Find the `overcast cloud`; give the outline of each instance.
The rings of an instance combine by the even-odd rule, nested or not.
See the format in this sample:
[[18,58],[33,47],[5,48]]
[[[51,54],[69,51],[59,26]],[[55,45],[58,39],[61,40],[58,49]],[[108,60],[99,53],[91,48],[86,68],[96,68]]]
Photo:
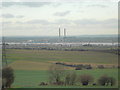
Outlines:
[[102,5],[98,4],[94,4],[92,5],[88,5],[88,7],[98,7],[105,8],[109,6],[105,5]]
[[41,7],[42,6],[51,4],[51,2],[2,2],[2,6],[4,7],[8,7],[17,5],[21,6],[22,4],[22,6],[33,7]]
[[71,11],[66,11],[62,12],[57,12],[53,15],[58,16],[65,16],[71,13],[69,12]]
[[33,35],[44,36],[55,36],[59,33],[58,32],[59,25],[61,29],[66,28],[68,35],[72,35],[95,34],[117,34],[118,20],[117,2],[110,2],[106,1],[102,2],[95,2],[90,1],[92,2],[74,2],[70,3],[54,2],[22,2],[6,2],[8,3],[3,2],[3,13],[0,17],[0,19],[4,18],[3,25],[3,31],[4,35],[13,36],[20,35],[29,36]]
[[11,14],[2,14],[1,17],[6,18],[14,18],[15,16]]

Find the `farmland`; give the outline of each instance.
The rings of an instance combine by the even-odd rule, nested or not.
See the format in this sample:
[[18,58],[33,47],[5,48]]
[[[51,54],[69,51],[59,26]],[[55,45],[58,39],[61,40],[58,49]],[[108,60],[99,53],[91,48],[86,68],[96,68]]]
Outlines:
[[[15,73],[16,77],[15,81],[13,85],[14,88],[28,88],[26,87],[33,88],[47,88],[51,87],[55,88],[53,87],[57,87],[66,88],[64,87],[69,88],[69,87],[73,88],[71,87],[76,88],[80,88],[85,87],[81,85],[73,86],[61,86],[63,87],[59,86],[49,86],[51,85],[47,86],[39,86],[40,82],[48,82],[48,75],[49,73],[45,70],[38,70],[40,71],[36,70],[16,70]],[[105,69],[103,70],[99,69],[95,69],[93,70],[85,70],[77,71],[75,72],[79,75],[84,74],[89,74],[94,76],[95,77],[95,81],[97,81],[97,80],[100,76],[105,75],[105,74],[110,76],[115,77],[116,81],[118,77],[118,74],[117,69]],[[92,85],[88,85],[90,86],[86,86],[89,87],[93,87]],[[96,87],[103,87],[101,86],[93,86]],[[107,86],[107,88],[110,88],[110,86]],[[116,86],[118,85],[114,86],[112,87],[118,87]]]
[[[7,49],[7,59],[9,63],[9,67],[10,65],[15,71],[15,81],[12,86],[12,87],[17,88],[29,87],[32,88],[44,88],[55,87],[60,87],[58,86],[49,86],[51,85],[45,86],[39,86],[40,82],[48,82],[48,77],[49,75],[48,70],[51,65],[55,64],[55,62],[62,62],[71,64],[89,64],[93,66],[93,67],[97,67],[97,65],[111,66],[117,66],[118,60],[118,56],[115,54],[111,53],[107,53],[95,51],[68,51],[50,50],[34,50],[16,49]],[[85,74],[89,74],[95,77],[95,82],[97,82],[97,80],[100,76],[105,75],[109,75],[113,77],[117,80],[118,80],[118,72],[116,68],[100,69],[92,68],[94,69],[88,70],[80,70],[76,71],[75,68],[69,67],[65,67],[66,70],[64,71],[75,71],[78,75]],[[75,88],[80,87],[84,87],[81,85],[77,85],[79,86],[69,86]],[[96,87],[102,87],[100,86],[93,86]],[[116,86],[112,86],[115,87],[117,87],[117,83]],[[90,87],[90,84],[89,86],[86,87]],[[61,86],[64,87],[66,86]]]
[[20,50],[10,49],[8,50],[7,51],[7,57],[9,62],[12,62],[21,61],[19,60],[23,61],[27,61],[42,62],[58,61],[69,62],[84,63],[88,63],[91,64],[89,63],[104,64],[117,64],[118,60],[118,56],[114,54],[110,53],[99,52],[93,51],[59,51],[43,50]]

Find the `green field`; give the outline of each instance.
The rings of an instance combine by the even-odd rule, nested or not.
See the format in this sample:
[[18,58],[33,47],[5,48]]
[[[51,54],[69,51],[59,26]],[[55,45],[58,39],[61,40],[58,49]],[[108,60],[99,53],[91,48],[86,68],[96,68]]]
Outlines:
[[43,50],[18,50],[12,49],[14,50],[10,49],[12,50],[7,50],[7,57],[9,62],[17,61],[21,60],[28,61],[36,61],[41,62],[56,61],[74,62],[87,63],[91,63],[106,64],[117,64],[118,60],[118,56],[114,54],[110,53],[99,52],[95,51],[59,51]]
[[[28,87],[35,88],[39,88],[43,87],[43,86],[39,86],[40,82],[48,82],[48,78],[49,74],[46,70],[37,71],[33,70],[35,71],[30,70],[32,71],[26,70],[28,71],[24,70],[17,70],[16,72],[15,70],[15,74],[16,78],[15,81],[13,85],[13,87],[17,88]],[[118,73],[116,69],[105,69],[103,70],[99,69],[96,69],[92,70],[83,70],[77,71],[75,72],[79,75],[84,74],[89,74],[93,76],[94,76],[95,80],[96,83],[97,81],[97,80],[100,76],[105,75],[111,76],[115,78],[117,81],[118,77]],[[70,86],[73,87],[84,87],[81,85],[77,85],[79,86]],[[56,86],[44,86],[46,88],[49,87],[58,87]],[[64,87],[70,87],[68,86],[61,86]],[[88,87],[92,87],[90,84]],[[117,83],[116,86],[113,87],[117,87]],[[98,86],[96,87],[100,87],[102,86]],[[106,86],[109,87],[111,86]]]
[[[42,50],[20,50],[10,49],[8,50],[7,51],[7,59],[9,63],[9,64],[15,71],[15,81],[12,87],[17,88],[29,87],[34,88],[41,88],[41,86],[39,86],[40,82],[48,82],[48,77],[49,75],[47,71],[48,71],[49,66],[50,66],[55,62],[76,63],[75,64],[79,63],[84,64],[99,65],[97,64],[108,65],[117,65],[118,61],[118,57],[116,54],[100,52],[92,51],[60,51]],[[117,69],[94,69],[90,70],[84,70],[76,71],[78,75],[86,73],[86,74],[90,74],[95,77],[95,83],[100,76],[105,75],[105,74],[113,77],[117,79],[115,80],[118,80],[118,73]],[[76,87],[74,88],[80,87],[84,87],[80,85],[78,86],[67,86],[68,87]],[[51,86],[47,85],[49,86],[44,86],[45,88],[48,87],[59,87],[61,86]],[[72,70],[71,69],[75,71],[73,68],[65,68],[69,70],[65,70],[68,71]],[[86,87],[94,87],[90,85]],[[93,86],[96,87],[102,87],[100,86]],[[62,87],[66,87],[66,86],[62,86]],[[117,83],[116,86],[114,87],[117,87]]]

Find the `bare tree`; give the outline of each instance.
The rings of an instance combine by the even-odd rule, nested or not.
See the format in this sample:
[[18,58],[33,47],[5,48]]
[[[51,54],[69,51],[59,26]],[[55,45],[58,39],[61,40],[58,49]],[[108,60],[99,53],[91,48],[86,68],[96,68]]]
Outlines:
[[64,67],[60,65],[52,65],[49,69],[49,82],[50,84],[59,85],[63,85],[64,84],[63,80],[64,76]]
[[76,83],[77,79],[77,74],[74,72],[69,72],[71,73],[67,73],[67,75],[65,77],[65,85],[74,85]]

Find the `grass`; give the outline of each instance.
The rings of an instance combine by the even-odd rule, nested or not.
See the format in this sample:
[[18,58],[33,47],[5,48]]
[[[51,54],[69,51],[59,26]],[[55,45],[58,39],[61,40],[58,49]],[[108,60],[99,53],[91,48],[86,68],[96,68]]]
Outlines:
[[[48,79],[49,75],[48,71],[44,70],[38,70],[40,71],[36,70],[37,71],[33,70],[16,70],[15,73],[15,78],[16,76],[14,84],[13,83],[12,87],[17,88],[29,87],[30,88],[48,88],[52,87],[51,88],[59,87],[61,86],[49,86],[51,85],[45,86],[39,86],[40,82],[48,82]],[[118,74],[117,69],[94,69],[92,70],[83,70],[77,71],[73,70],[79,75],[84,74],[88,74],[92,75],[95,79],[95,82],[97,82],[97,79],[101,76],[105,74],[109,76],[111,76],[115,78],[117,81],[118,79]],[[79,86],[62,86],[60,87],[62,88],[66,88],[64,87],[68,88],[70,87],[72,88],[76,88],[85,87],[81,85],[77,85]],[[94,86],[88,85],[90,86],[86,86],[89,87],[96,87]],[[95,86],[98,87],[103,87],[101,86]],[[113,87],[117,87],[117,83],[116,86]],[[109,87],[111,86],[106,86]]]
[[[48,82],[48,77],[49,75],[47,71],[50,65],[54,63],[52,62],[58,62],[75,63],[90,64],[94,64],[117,65],[118,61],[118,56],[114,54],[110,53],[99,52],[93,51],[59,51],[41,50],[22,50],[11,49],[7,50],[7,59],[9,63],[9,64],[15,71],[15,81],[12,86],[12,87],[17,88],[28,88],[26,87],[33,88],[45,88],[56,87],[58,88],[62,86],[59,86],[50,86],[50,85],[42,87],[38,85],[41,82]],[[83,74],[90,74],[95,77],[95,81],[96,80],[101,76],[105,74],[106,74],[115,78],[118,80],[118,73],[117,69],[93,69],[91,70],[84,70],[76,71],[74,70],[78,75]],[[70,88],[68,87],[74,88],[81,87],[86,88],[84,87],[80,85],[81,86],[63,86],[61,87],[64,88]],[[94,86],[95,88],[99,87],[103,88],[100,86]],[[94,87],[90,85],[86,87]],[[69,68],[67,68],[71,70],[66,70],[68,71],[72,70]],[[114,86],[117,87],[117,86],[118,85]],[[108,87],[109,89],[109,86]]]
[[110,53],[97,52],[93,51],[57,51],[41,50],[37,51],[39,50],[8,50],[7,53],[7,57],[9,62],[20,61],[18,60],[31,61],[41,62],[56,61],[69,62],[84,63],[90,63],[105,64],[117,64],[118,60],[118,56],[114,54]]

